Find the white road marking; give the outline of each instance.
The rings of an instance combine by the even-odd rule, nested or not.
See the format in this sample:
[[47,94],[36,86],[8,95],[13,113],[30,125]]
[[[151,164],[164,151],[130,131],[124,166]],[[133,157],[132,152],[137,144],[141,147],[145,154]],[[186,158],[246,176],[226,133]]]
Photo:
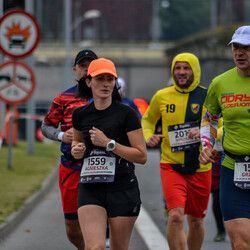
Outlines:
[[169,247],[167,241],[165,237],[158,228],[149,215],[143,207],[141,207],[141,210],[139,215],[136,221],[135,226],[137,231],[140,235],[147,246],[149,250],[169,250]]

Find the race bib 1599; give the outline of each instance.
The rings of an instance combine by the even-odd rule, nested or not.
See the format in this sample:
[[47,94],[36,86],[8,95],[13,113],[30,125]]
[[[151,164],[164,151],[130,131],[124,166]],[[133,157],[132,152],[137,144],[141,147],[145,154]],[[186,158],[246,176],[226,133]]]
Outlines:
[[85,156],[81,173],[80,178],[80,183],[90,183],[109,182],[113,182],[114,180],[115,173],[116,159],[115,155],[111,152],[107,152],[106,150],[98,149],[92,149],[89,154]]

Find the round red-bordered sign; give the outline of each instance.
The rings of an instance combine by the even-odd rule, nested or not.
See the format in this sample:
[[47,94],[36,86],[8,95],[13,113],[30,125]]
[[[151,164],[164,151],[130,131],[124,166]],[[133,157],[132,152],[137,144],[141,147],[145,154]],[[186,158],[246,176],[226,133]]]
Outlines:
[[0,65],[0,99],[10,105],[19,104],[24,102],[30,98],[33,93],[35,89],[36,83],[35,76],[33,72],[29,66],[21,62],[14,61],[10,61]]
[[0,20],[0,50],[6,55],[13,58],[22,58],[27,56],[32,53],[37,46],[40,38],[40,31],[39,26],[35,18],[29,13],[22,10],[14,10],[6,13]]

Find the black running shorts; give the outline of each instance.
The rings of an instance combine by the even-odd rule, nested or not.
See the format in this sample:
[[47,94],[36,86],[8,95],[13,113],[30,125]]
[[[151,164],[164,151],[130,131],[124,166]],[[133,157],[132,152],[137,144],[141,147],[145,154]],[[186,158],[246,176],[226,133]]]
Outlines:
[[94,187],[90,184],[79,184],[78,201],[78,208],[85,205],[97,205],[105,208],[107,212],[108,217],[126,216],[127,217],[138,216],[140,211],[141,202],[140,195],[140,191],[138,185],[122,190],[115,191],[115,190],[110,191],[104,190],[100,187]]

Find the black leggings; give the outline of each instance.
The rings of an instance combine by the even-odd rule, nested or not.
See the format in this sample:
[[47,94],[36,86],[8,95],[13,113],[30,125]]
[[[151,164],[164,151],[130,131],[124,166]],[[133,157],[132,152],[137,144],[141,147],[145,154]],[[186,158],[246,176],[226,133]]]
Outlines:
[[216,191],[212,191],[212,195],[213,201],[212,205],[213,213],[214,216],[216,221],[216,224],[218,231],[223,232],[225,232],[224,221],[223,223],[223,218],[220,207],[219,190],[214,190]]

